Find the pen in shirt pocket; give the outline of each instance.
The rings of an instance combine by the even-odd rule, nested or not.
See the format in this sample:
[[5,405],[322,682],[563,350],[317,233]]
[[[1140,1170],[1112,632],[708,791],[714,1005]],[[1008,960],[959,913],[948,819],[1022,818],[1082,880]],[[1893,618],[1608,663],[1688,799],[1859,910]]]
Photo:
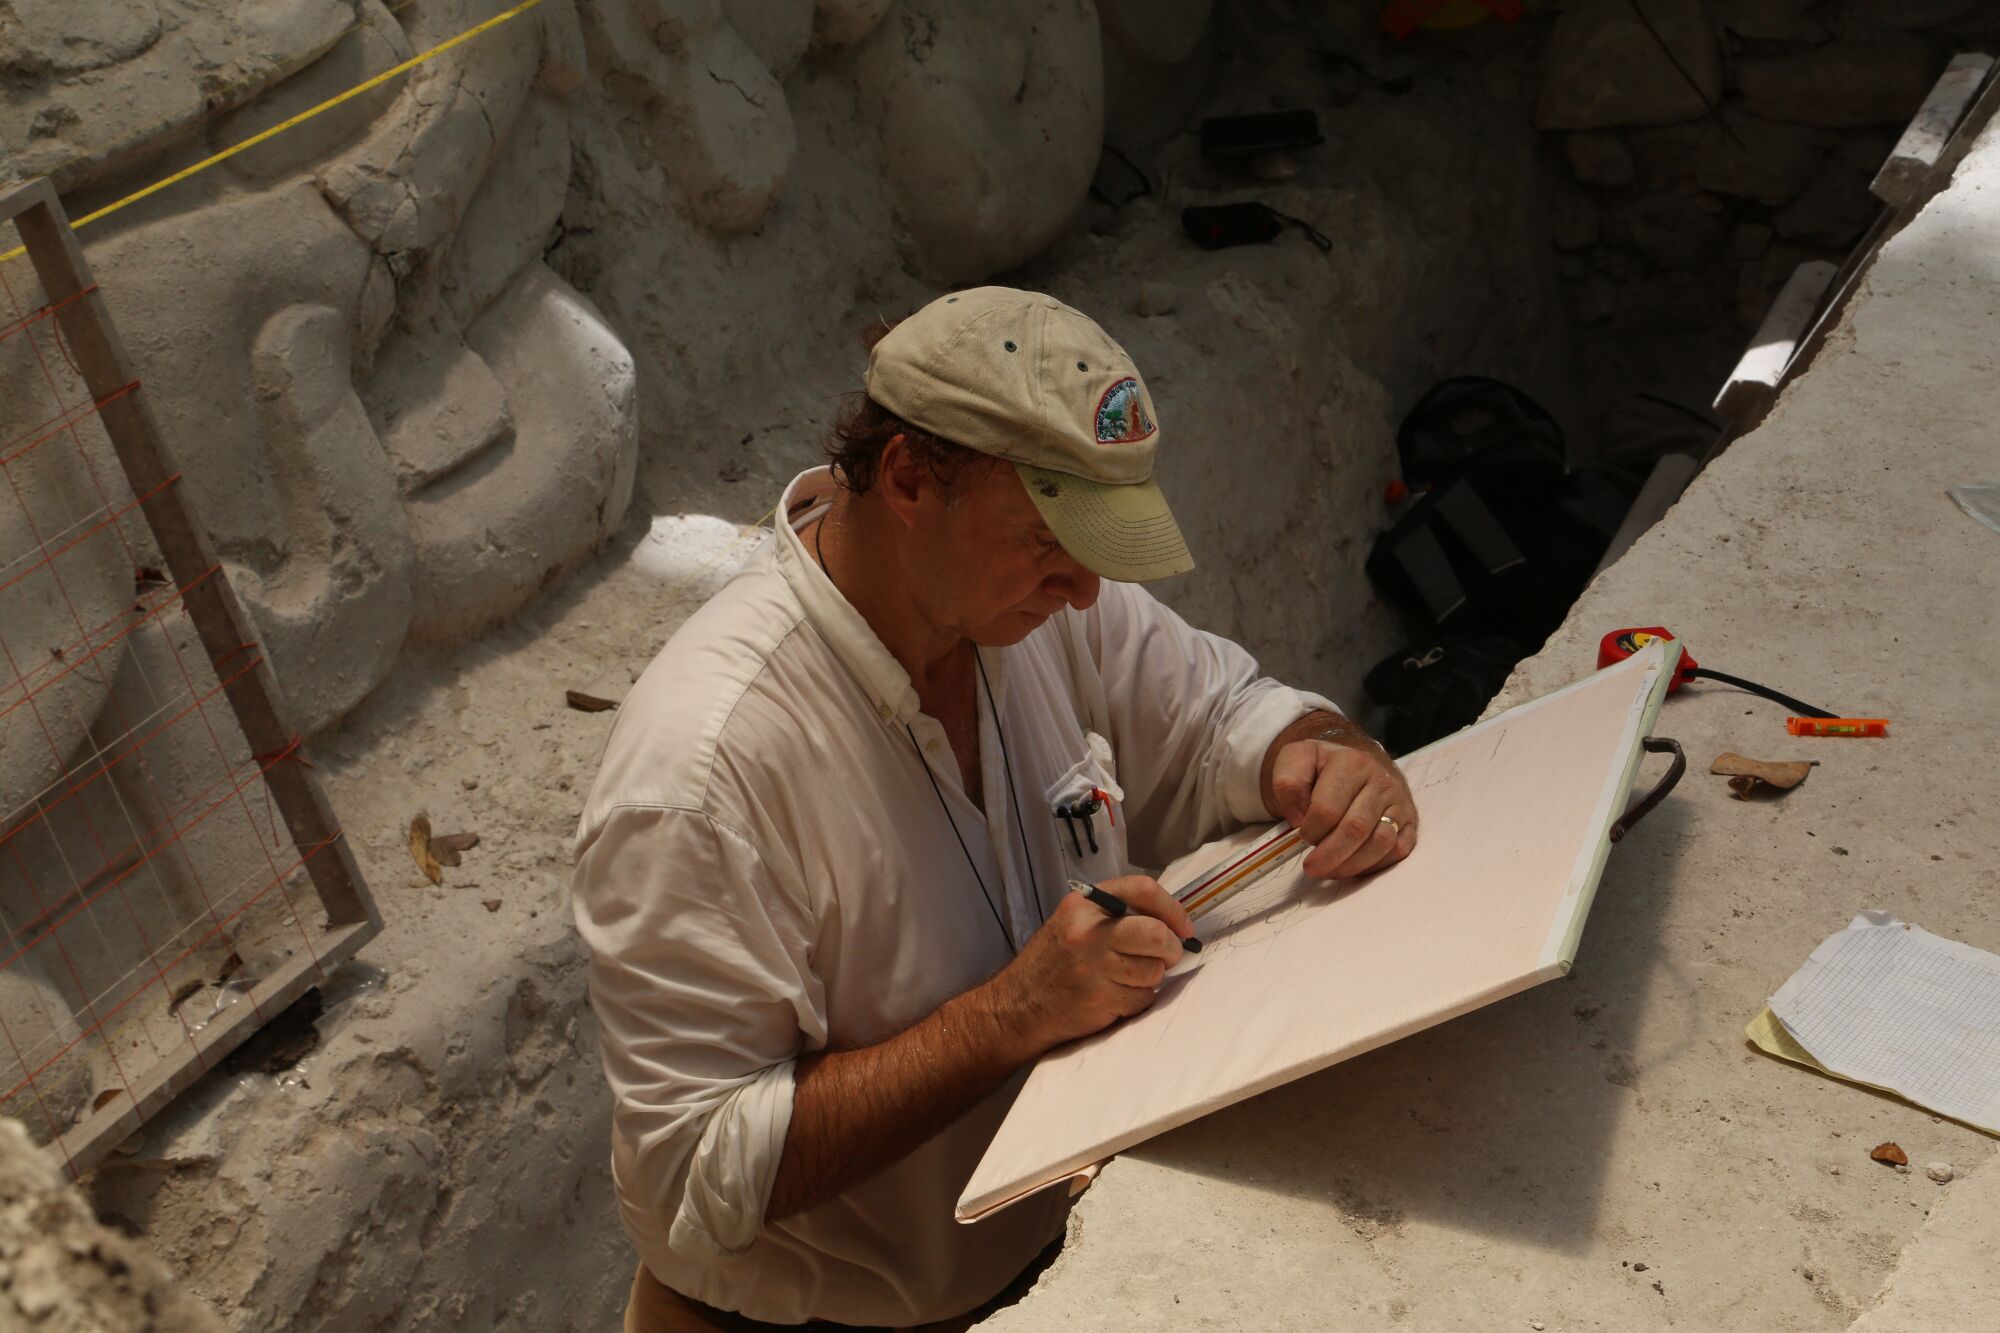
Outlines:
[[[1087,838],[1090,852],[1094,854],[1100,851],[1094,825],[1095,817],[1100,809],[1105,811],[1112,827],[1116,829],[1116,816],[1110,793],[1099,787],[1093,787],[1075,801],[1056,805],[1052,812],[1055,818],[1062,820],[1068,829],[1074,852],[1081,858],[1083,854],[1083,838]],[[1081,838],[1078,833],[1079,823],[1084,831]]]
[[[1072,879],[1068,882],[1072,891],[1082,895],[1114,919],[1128,915],[1131,906],[1124,900],[1099,887]],[[1199,938],[1189,937],[1180,941],[1185,952],[1199,953],[1203,946]]]

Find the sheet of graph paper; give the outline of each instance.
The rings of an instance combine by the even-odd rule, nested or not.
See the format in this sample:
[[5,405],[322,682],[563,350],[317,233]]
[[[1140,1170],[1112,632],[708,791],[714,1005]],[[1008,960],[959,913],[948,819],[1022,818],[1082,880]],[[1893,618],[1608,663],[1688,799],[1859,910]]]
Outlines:
[[[1038,1061],[958,1203],[958,1217],[969,1221],[1179,1124],[1509,995],[1566,972],[1608,849],[1608,826],[1624,810],[1646,736],[1668,681],[1663,641],[1614,667],[1433,744],[1401,761],[1419,808],[1422,832],[1413,856],[1377,876],[1343,885],[1307,879],[1296,856],[1223,904],[1198,926],[1207,946],[1192,964],[1175,968],[1150,1011]],[[1267,830],[1249,830],[1174,867],[1167,885],[1182,884]]]
[[2000,1133],[2000,956],[1934,935],[1883,912],[1863,911],[1844,930],[1828,938],[1770,1001],[1770,1008],[1790,1036],[1827,1070],[1839,1076],[1887,1089],[1919,1105],[1989,1131]]

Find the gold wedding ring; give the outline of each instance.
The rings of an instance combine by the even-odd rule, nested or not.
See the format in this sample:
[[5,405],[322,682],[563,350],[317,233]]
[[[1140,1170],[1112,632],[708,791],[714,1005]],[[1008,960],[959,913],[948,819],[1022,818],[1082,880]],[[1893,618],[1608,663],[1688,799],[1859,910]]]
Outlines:
[[1386,813],[1380,817],[1380,823],[1388,825],[1392,832],[1392,836],[1399,836],[1400,832],[1400,824]]

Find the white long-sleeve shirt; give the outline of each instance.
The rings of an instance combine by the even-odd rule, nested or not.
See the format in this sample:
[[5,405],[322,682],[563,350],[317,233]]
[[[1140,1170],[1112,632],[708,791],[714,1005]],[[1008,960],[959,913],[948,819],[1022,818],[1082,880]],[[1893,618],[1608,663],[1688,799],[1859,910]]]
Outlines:
[[[908,675],[808,554],[793,529],[822,511],[833,482],[817,468],[786,489],[776,537],[669,641],[623,702],[577,834],[573,899],[614,1107],[612,1166],[623,1220],[643,1262],[662,1283],[706,1303],[768,1321],[899,1325],[948,1317],[978,1306],[1020,1271],[1060,1230],[1065,1202],[1055,1190],[968,1226],[953,1221],[954,1203],[1014,1093],[1012,1083],[906,1157],[830,1201],[767,1225],[762,1221],[789,1123],[796,1060],[819,1049],[867,1046],[895,1034],[1004,966],[1076,878],[1093,882],[1169,859],[1240,824],[1267,818],[1258,785],[1263,754],[1281,729],[1327,700],[1264,680],[1241,647],[1193,629],[1139,587],[1106,582],[1091,610],[1065,610],[1012,648],[980,650],[1001,726],[979,692],[983,811],[968,798],[942,726],[924,713]],[[1094,787],[1114,797],[1087,830],[1052,811]]]

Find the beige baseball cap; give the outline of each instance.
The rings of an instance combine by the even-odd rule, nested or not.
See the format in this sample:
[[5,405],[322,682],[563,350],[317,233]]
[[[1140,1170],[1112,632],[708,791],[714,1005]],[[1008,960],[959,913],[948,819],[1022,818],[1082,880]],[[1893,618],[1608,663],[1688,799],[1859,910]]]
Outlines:
[[1130,583],[1157,579],[1192,570],[1194,562],[1153,474],[1159,434],[1153,403],[1129,356],[1092,319],[1046,295],[990,285],[940,297],[898,324],[873,347],[865,383],[869,396],[896,415],[940,438],[1012,462],[1044,520],[1071,557],[1102,577]]

